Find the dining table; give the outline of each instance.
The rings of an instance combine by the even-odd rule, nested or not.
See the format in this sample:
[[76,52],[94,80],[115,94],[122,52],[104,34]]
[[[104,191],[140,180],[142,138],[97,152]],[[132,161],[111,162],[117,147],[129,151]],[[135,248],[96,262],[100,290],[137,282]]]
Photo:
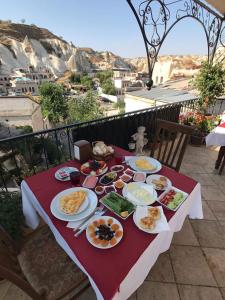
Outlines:
[[[51,212],[50,206],[53,198],[60,192],[71,187],[71,181],[63,182],[56,180],[55,173],[60,167],[67,166],[80,168],[81,164],[78,160],[70,160],[65,163],[24,179],[21,184],[23,211],[27,225],[33,229],[38,227],[40,220],[39,215],[45,221],[54,235],[57,242],[74,262],[88,277],[91,285],[96,294],[97,299],[103,299],[107,300],[116,299],[128,299],[142,284],[153,266],[156,262],[159,255],[169,249],[171,244],[174,233],[180,231],[187,216],[192,219],[203,219],[201,195],[201,186],[197,181],[166,166],[162,166],[161,170],[157,174],[168,177],[171,181],[173,186],[185,192],[189,195],[176,212],[163,207],[164,213],[169,225],[169,230],[154,234],[143,232],[134,223],[132,214],[125,221],[118,217],[113,212],[106,210],[105,215],[113,217],[119,220],[123,227],[123,236],[121,240],[115,247],[108,249],[99,249],[90,244],[86,237],[85,231],[79,236],[75,238],[73,229],[67,227],[67,222],[57,219]],[[113,145],[115,151],[115,155],[128,158],[134,154]],[[114,155],[107,163],[109,168],[117,163]],[[129,166],[127,160],[123,164],[126,170]],[[85,176],[81,177],[81,184],[85,178]],[[157,201],[153,206],[160,205]],[[97,196],[99,200],[103,196]]]
[[225,156],[225,115],[223,115],[222,118],[221,123],[209,133],[206,137],[206,145],[207,147],[212,146],[219,146],[220,148],[219,150],[217,159],[215,164],[215,168],[216,170],[220,168],[222,161]]

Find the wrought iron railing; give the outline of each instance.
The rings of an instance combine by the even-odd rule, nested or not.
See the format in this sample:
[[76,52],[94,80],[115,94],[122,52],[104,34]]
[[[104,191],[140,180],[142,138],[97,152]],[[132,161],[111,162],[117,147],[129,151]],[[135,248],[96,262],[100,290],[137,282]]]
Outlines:
[[[116,145],[127,149],[131,135],[135,133],[138,126],[142,125],[146,127],[149,141],[153,139],[155,132],[155,120],[159,118],[174,122],[178,121],[180,113],[186,111],[194,110],[196,105],[196,99],[179,102],[118,115],[107,117],[92,121],[73,124],[56,128],[8,138],[0,140],[0,149],[1,153],[0,160],[0,187],[7,189],[7,187],[14,186],[16,182],[20,182],[24,177],[29,176],[53,166],[71,159],[73,159],[73,143],[77,140],[84,139],[92,142],[98,140],[103,140],[107,143]],[[225,101],[219,100],[216,107],[217,113],[219,108],[225,110]]]

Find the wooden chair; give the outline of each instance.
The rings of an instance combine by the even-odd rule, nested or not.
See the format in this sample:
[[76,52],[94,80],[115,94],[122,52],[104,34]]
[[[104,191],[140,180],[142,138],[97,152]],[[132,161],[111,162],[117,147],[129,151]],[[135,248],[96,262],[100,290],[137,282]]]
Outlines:
[[70,296],[70,294],[74,297],[79,295],[89,286],[89,282],[86,276],[78,269],[73,261],[71,261],[67,254],[59,247],[47,226],[44,227],[31,236],[19,251],[14,242],[4,230],[1,226],[0,229],[0,277],[9,281],[16,285],[29,295],[32,299],[45,300],[61,299],[65,296]]
[[176,123],[158,119],[156,121],[156,133],[150,155],[158,160],[163,164],[178,171],[179,171],[187,145],[189,141],[190,136],[194,130],[192,127],[188,126],[181,125]]

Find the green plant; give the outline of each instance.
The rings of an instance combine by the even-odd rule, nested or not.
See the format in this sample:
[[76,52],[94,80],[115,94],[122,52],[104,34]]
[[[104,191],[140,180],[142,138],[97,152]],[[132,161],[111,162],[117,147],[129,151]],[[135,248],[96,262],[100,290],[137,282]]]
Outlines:
[[106,94],[112,95],[116,95],[116,90],[114,85],[111,79],[109,79],[103,83],[102,86],[102,92]]
[[24,223],[24,218],[22,210],[22,203],[20,194],[17,192],[11,192],[1,191],[0,194],[0,224],[8,233],[14,240],[18,240],[21,238],[22,232],[22,226]]
[[69,110],[69,120],[70,122],[89,121],[91,120],[100,118],[104,116],[103,110],[101,108],[96,95],[91,91],[89,91],[85,96],[81,96],[75,99],[71,99],[68,104]]
[[57,123],[58,123],[62,120],[65,120],[68,114],[67,97],[66,99],[65,92],[62,86],[57,84],[48,82],[44,82],[40,87],[39,89],[41,98],[41,107],[43,115],[43,116],[48,118],[50,122]]
[[196,88],[199,94],[199,108],[206,113],[208,107],[214,104],[216,99],[216,97],[223,95],[225,88],[225,69],[224,69],[222,64],[221,63],[217,63],[213,64],[208,62],[203,62],[200,71],[192,82],[193,87]]
[[105,70],[107,71],[102,71],[97,73],[96,75],[97,79],[98,77],[101,85],[105,83],[105,82],[113,77],[113,72],[110,70]]
[[86,88],[91,90],[93,88],[94,84],[91,78],[87,75],[84,75],[80,77],[80,83],[86,87]]

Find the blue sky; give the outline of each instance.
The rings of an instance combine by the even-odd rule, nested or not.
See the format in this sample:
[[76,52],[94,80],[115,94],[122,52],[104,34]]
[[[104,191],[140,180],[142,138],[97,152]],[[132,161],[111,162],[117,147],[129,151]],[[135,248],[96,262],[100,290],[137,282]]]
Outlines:
[[[14,22],[18,22],[25,17],[27,25],[33,23],[39,26],[47,28],[57,35],[61,36],[68,41],[72,41],[76,46],[85,47],[90,47],[98,51],[107,50],[111,51],[123,57],[130,57],[145,56],[144,46],[140,31],[130,8],[125,0],[30,0],[6,0],[1,2],[0,19],[10,19]],[[186,19],[178,24],[169,35],[159,54],[206,54],[206,42],[203,30],[197,22],[191,19]]]

